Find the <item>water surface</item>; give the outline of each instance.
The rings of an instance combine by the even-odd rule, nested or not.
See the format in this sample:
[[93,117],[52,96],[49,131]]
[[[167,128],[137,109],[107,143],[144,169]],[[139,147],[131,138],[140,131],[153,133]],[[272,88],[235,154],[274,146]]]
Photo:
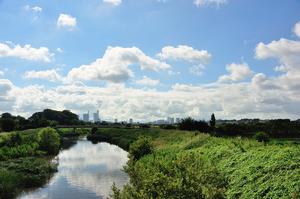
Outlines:
[[58,170],[46,185],[33,191],[21,194],[22,195],[18,198],[25,199],[84,199],[107,198],[111,192],[111,186],[114,182],[119,187],[121,187],[128,182],[128,176],[121,170],[127,161],[127,152],[117,146],[106,143],[93,144],[85,139],[82,139],[68,149],[61,151],[57,157],[59,161]]

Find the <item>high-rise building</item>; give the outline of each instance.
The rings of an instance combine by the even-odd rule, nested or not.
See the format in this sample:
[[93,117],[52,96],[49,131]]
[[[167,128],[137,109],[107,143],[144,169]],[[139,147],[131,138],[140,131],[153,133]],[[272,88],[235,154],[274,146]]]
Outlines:
[[93,113],[93,121],[96,122],[100,122],[99,110],[98,109],[96,113]]
[[176,118],[176,123],[180,123],[181,121],[181,119],[180,118]]
[[129,120],[129,124],[133,124],[133,119],[131,117]]
[[89,110],[87,113],[83,114],[83,121],[88,122],[89,122]]
[[172,117],[168,117],[167,119],[167,123],[170,124],[174,124],[174,118]]

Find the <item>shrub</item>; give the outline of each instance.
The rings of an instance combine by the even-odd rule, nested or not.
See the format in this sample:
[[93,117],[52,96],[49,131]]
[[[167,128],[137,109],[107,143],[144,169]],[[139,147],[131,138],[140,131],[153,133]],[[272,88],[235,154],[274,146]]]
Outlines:
[[254,136],[255,139],[259,142],[265,142],[263,143],[269,142],[269,135],[264,132],[257,132]]
[[98,129],[97,127],[93,127],[91,130],[91,134],[97,134],[95,133],[99,130]]
[[38,134],[38,140],[40,147],[41,150],[46,151],[48,155],[55,155],[58,153],[60,145],[60,137],[56,130],[51,128],[45,128],[41,130],[40,130]]
[[11,147],[19,145],[22,143],[22,138],[20,134],[21,133],[13,133],[10,138],[7,144],[7,145]]
[[129,156],[131,160],[136,161],[143,157],[144,155],[151,154],[153,151],[153,145],[151,143],[150,139],[146,137],[140,137],[139,139],[131,144],[129,148]]

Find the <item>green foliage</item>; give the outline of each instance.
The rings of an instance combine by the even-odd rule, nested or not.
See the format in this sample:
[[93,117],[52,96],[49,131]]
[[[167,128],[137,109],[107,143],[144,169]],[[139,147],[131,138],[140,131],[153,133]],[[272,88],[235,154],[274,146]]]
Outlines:
[[117,199],[146,198],[230,198],[234,199],[263,198],[279,199],[284,198],[299,198],[300,184],[300,146],[296,144],[292,144],[288,143],[280,145],[272,143],[265,145],[252,139],[248,139],[239,137],[231,138],[219,138],[200,133],[171,130],[157,130],[153,129],[149,131],[124,130],[120,129],[123,133],[116,131],[110,131],[110,134],[103,133],[101,128],[101,136],[109,135],[109,139],[116,141],[115,143],[121,142],[126,138],[130,143],[140,135],[151,136],[155,151],[145,156],[136,161],[128,161],[125,170],[130,178],[130,182],[121,190],[113,187],[114,194],[112,197]]
[[210,132],[211,130],[210,126],[204,121],[199,121],[195,120],[190,117],[187,118],[184,119],[183,118],[179,124],[179,128],[180,130],[195,131],[206,132]]
[[129,156],[133,161],[137,161],[138,160],[144,156],[152,153],[153,151],[153,146],[150,140],[150,138],[146,137],[140,137],[139,139],[131,144],[129,150]]
[[91,134],[97,134],[95,133],[99,130],[98,129],[97,127],[93,127],[91,130]]
[[56,165],[51,164],[48,160],[40,158],[33,158],[27,157],[29,158],[23,158],[1,162],[0,163],[0,198],[14,198],[17,192],[21,189],[33,187],[40,186],[46,182],[50,177],[52,172],[56,170]]
[[47,152],[47,154],[52,155],[54,155],[58,153],[60,145],[60,137],[56,130],[51,128],[45,128],[41,130],[40,130],[38,134],[38,140],[40,147],[40,149]]
[[6,170],[8,169],[2,168],[0,170],[0,198],[6,199],[13,198],[15,197],[16,193],[16,188],[18,185],[18,176],[15,172],[11,171]]
[[265,142],[263,143],[269,142],[270,138],[269,139],[269,135],[264,132],[257,132],[254,136],[255,139],[259,142]]
[[214,130],[216,123],[215,115],[213,113],[211,116],[210,123],[210,125]]
[[2,118],[1,121],[1,129],[4,131],[9,132],[15,130],[16,126],[16,123],[14,119],[10,118]]

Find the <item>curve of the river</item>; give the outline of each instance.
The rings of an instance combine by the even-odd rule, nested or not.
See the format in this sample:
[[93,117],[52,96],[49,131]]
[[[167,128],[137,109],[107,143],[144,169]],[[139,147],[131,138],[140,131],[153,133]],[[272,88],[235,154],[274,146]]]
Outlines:
[[93,144],[85,139],[79,139],[76,144],[67,149],[61,151],[57,157],[59,162],[58,171],[45,186],[31,191],[22,193],[18,198],[23,199],[83,199],[107,198],[111,192],[111,187],[114,182],[119,187],[121,187],[128,182],[128,176],[121,170],[127,161],[127,152],[115,145],[104,143]]

